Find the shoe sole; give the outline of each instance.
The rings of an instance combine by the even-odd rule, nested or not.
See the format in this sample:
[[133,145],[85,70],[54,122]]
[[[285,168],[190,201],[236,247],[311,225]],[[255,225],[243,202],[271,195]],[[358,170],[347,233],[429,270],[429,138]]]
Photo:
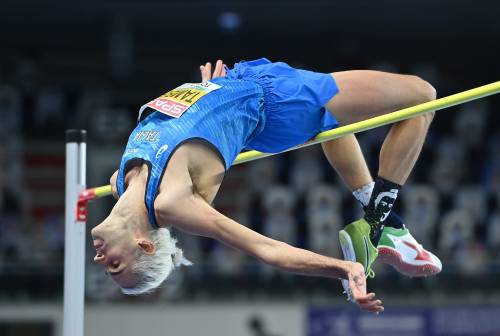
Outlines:
[[404,261],[400,253],[393,249],[382,247],[378,249],[379,254],[378,258],[383,262],[390,265],[395,268],[398,272],[403,274],[409,277],[423,277],[432,276],[437,274],[441,272],[441,268],[431,264],[414,265],[404,262]]
[[[343,255],[344,260],[356,262],[356,257],[354,248],[350,237],[346,231],[342,230],[339,233],[339,239],[341,248]],[[341,282],[345,292],[349,301],[355,302],[352,297],[351,291],[349,287],[349,283],[348,280],[342,279]]]

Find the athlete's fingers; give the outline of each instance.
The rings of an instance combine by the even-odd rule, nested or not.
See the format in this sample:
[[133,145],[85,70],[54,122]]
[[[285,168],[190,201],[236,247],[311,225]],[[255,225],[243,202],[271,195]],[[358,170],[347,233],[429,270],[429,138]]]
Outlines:
[[359,306],[364,308],[367,309],[376,309],[380,307],[382,307],[382,302],[379,300],[374,300],[376,301],[367,302],[359,304]]
[[380,313],[384,311],[384,307],[380,304],[381,305],[375,305],[368,307],[365,309],[364,310],[375,313]]
[[210,79],[210,75],[208,74],[207,73],[205,66],[201,65],[200,68],[201,77],[201,81],[204,82],[208,81]]
[[374,293],[370,293],[365,295],[359,296],[355,296],[354,299],[355,299],[357,303],[363,303],[370,302],[375,298],[375,294]]
[[210,62],[206,62],[205,67],[205,71],[207,75],[208,79],[207,80],[211,79],[212,77],[212,66]]
[[380,300],[375,300],[373,301],[358,303],[359,307],[364,310],[372,312],[380,312],[384,310],[382,303]]
[[375,295],[374,293],[370,293],[366,295],[365,295],[355,298],[356,302],[359,306],[362,309],[370,312],[379,313],[383,311],[384,309],[382,305],[382,301],[380,300],[375,300]]
[[361,307],[360,305],[360,307],[362,310],[377,314],[383,312],[384,310],[385,309],[381,306],[367,307]]
[[383,311],[384,309],[382,305],[382,301],[380,300],[374,300],[372,301],[367,301],[357,302],[357,303],[360,308],[361,309],[366,311],[378,313]]
[[222,70],[224,69],[222,60],[217,60],[214,72],[212,78],[222,77]]
[[223,64],[222,65],[221,77],[226,77],[226,66],[227,65]]

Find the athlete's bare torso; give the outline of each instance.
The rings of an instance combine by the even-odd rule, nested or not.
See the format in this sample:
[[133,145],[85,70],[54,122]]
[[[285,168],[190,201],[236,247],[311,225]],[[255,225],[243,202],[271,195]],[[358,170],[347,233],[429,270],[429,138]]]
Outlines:
[[[155,209],[159,208],[157,204],[166,198],[173,197],[179,197],[191,193],[199,196],[204,199],[207,203],[212,204],[225,174],[224,164],[217,153],[205,143],[197,140],[193,140],[185,143],[178,148],[172,156],[168,163],[160,184],[158,196],[155,202]],[[144,185],[146,184],[148,173],[148,168],[145,163],[141,166],[136,166],[129,170],[125,177],[125,185],[128,185],[131,179],[138,178],[144,180]],[[112,178],[112,186],[115,190],[115,182]]]

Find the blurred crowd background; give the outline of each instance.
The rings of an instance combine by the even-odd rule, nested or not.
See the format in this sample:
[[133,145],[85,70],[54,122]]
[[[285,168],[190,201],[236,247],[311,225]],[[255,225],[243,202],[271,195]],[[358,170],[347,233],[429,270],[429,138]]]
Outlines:
[[[394,1],[358,4],[332,4],[323,1],[266,3],[238,1],[232,2],[91,2],[74,6],[64,2],[53,8],[40,8],[6,3],[0,17],[0,300],[60,300],[62,293],[64,234],[64,129],[83,128],[88,130],[88,187],[104,185],[118,165],[129,132],[134,128],[139,105],[182,83],[199,81],[198,65],[221,57],[230,66],[238,60],[265,57],[312,70],[326,72],[365,68],[419,75],[433,84],[442,96],[498,80],[499,23],[492,19],[495,12],[483,6],[468,7],[464,1],[444,1],[454,9],[425,2],[391,10]],[[427,298],[434,292],[444,301],[460,292],[482,297],[499,290],[500,259],[500,99],[493,97],[438,112],[417,166],[395,207],[417,240],[443,260],[443,274],[429,279],[407,279],[381,264],[376,266],[377,277],[368,284],[378,292],[402,298],[410,292]],[[215,203],[217,210],[271,237],[328,255],[340,257],[337,236],[338,229],[361,215],[361,208],[323,157],[319,145],[236,167],[229,172]],[[336,281],[295,276],[279,272],[212,241],[178,234],[180,243],[195,266],[178,271],[159,292],[144,298],[127,298],[120,294],[99,268],[92,265],[93,249],[88,239],[87,297],[91,300],[140,301],[161,297],[176,300],[279,297],[313,300],[338,299],[342,288]],[[357,135],[374,175],[377,170],[379,149],[388,128],[383,127]],[[89,227],[101,222],[115,202],[109,198],[91,204]]]

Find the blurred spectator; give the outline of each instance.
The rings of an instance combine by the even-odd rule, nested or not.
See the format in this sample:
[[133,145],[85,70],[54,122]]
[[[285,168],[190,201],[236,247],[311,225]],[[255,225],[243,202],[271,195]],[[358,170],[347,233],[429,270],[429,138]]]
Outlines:
[[17,88],[10,86],[4,86],[0,85],[0,112],[2,117],[2,121],[0,124],[0,128],[2,131],[0,134],[2,137],[9,133],[4,131],[8,130],[13,129],[18,129],[21,127],[22,107],[22,98]]
[[40,224],[41,226],[41,233],[48,246],[48,248],[50,255],[50,261],[55,262],[63,262],[64,246],[64,218],[63,214],[53,213],[46,216]]
[[235,276],[242,274],[245,274],[245,266],[247,258],[243,253],[239,251],[221,244],[215,244],[212,253],[212,262],[213,262],[209,275],[214,270],[218,274],[224,275]]
[[23,230],[22,223],[20,223],[18,214],[12,213],[4,213],[0,216],[0,251],[3,263],[13,265],[23,260],[27,260],[30,258],[32,251],[30,247],[31,245],[31,232],[27,232]]
[[129,132],[134,126],[132,123],[127,110],[122,108],[101,107],[97,107],[93,110],[88,112],[88,127],[94,130],[94,138],[101,141],[104,144],[109,144],[113,145],[120,142],[127,137]]
[[293,190],[287,187],[281,186],[270,186],[265,192],[263,196],[262,204],[265,211],[265,216],[263,220],[263,230],[264,234],[272,238],[292,244],[296,244],[297,240],[297,222],[294,213],[294,206],[296,201],[296,197]]
[[249,163],[249,171],[248,169],[246,184],[251,192],[259,194],[263,192],[266,187],[275,183],[278,179],[277,162],[274,158],[268,158],[255,161]]
[[4,174],[8,179],[8,183],[3,186],[14,192],[15,196],[20,198],[22,191],[22,176],[23,172],[22,159],[23,150],[22,133],[22,102],[20,93],[16,88],[8,86],[0,86],[0,115],[2,119],[0,123],[0,174]]
[[[293,189],[283,186],[271,186],[267,188],[262,196],[262,206],[264,210],[264,217],[262,220],[262,230],[264,235],[277,240],[286,242],[292,245],[296,245],[298,240],[298,224],[294,212],[294,208],[296,200],[296,196]],[[262,263],[261,268],[267,275],[273,274],[280,271],[263,264]]]
[[65,95],[62,89],[57,87],[46,87],[39,90],[36,97],[34,118],[33,123],[38,128],[44,128],[50,125],[53,127],[62,128],[64,120],[64,112],[66,109]]
[[500,133],[499,131],[495,136],[492,136],[490,140],[487,144],[489,154],[487,159],[483,166],[483,172],[482,181],[485,189],[493,193],[500,193]]
[[343,226],[343,221],[341,217],[338,213],[324,212],[318,212],[308,216],[307,220],[308,228],[308,248],[318,253],[329,256],[340,257],[338,242],[338,232]]
[[487,220],[486,237],[486,242],[487,246],[492,253],[491,254],[496,258],[500,257],[499,250],[500,252],[500,211],[498,211],[491,215],[491,217]]
[[488,110],[488,101],[476,101],[471,103],[465,104],[459,107],[460,111],[457,118],[455,120],[455,133],[467,146],[476,147],[480,145],[484,139],[484,133],[487,119],[486,118]]
[[332,186],[325,184],[319,184],[314,186],[309,189],[306,195],[306,209],[308,217],[312,217],[317,214],[341,214],[341,210],[342,198],[341,192],[336,188]]
[[466,154],[465,150],[466,148],[463,139],[456,137],[443,137],[438,143],[436,147],[436,152],[438,160],[442,160],[452,162],[457,165],[464,164]]
[[446,195],[451,194],[456,190],[459,182],[463,176],[465,167],[461,161],[454,161],[449,158],[440,158],[435,161],[433,166],[431,167],[430,182],[437,188],[439,192]]
[[484,247],[481,243],[477,242],[470,242],[456,252],[456,257],[457,265],[461,273],[470,277],[483,277],[484,274],[488,266],[487,261],[487,255],[486,251]]
[[90,121],[91,117],[96,115],[96,111],[104,111],[111,106],[112,101],[110,92],[104,89],[100,88],[93,87],[80,90],[80,96],[75,109],[75,112],[70,114],[70,117],[74,120],[73,124],[81,125],[79,127],[87,127],[91,125]]
[[315,185],[324,180],[324,173],[321,165],[322,155],[320,146],[316,146],[310,147],[292,153],[293,162],[290,168],[290,182],[293,189],[300,194],[306,191],[310,187]]
[[31,229],[29,237],[30,243],[29,242],[30,254],[29,259],[26,261],[32,264],[45,265],[49,264],[53,259],[52,251],[46,236],[44,234],[44,227],[40,223],[36,223],[34,227]]
[[447,256],[454,256],[456,252],[461,250],[473,242],[474,236],[474,228],[475,224],[471,215],[467,210],[459,209],[453,209],[444,215],[440,225],[440,232],[439,249]]
[[414,237],[422,244],[431,247],[433,246],[433,236],[434,230],[439,214],[439,197],[435,189],[427,185],[406,185],[403,194],[404,214],[404,218]]
[[487,196],[481,187],[474,185],[470,185],[459,188],[456,192],[455,195],[455,207],[469,211],[475,221],[482,222],[485,220],[487,213]]
[[342,211],[341,207],[342,201],[342,196],[340,190],[330,185],[324,184],[318,184],[307,191],[306,198],[306,220],[308,231],[308,243],[307,247],[316,252],[330,256],[339,256],[339,251],[336,238],[343,225]]

